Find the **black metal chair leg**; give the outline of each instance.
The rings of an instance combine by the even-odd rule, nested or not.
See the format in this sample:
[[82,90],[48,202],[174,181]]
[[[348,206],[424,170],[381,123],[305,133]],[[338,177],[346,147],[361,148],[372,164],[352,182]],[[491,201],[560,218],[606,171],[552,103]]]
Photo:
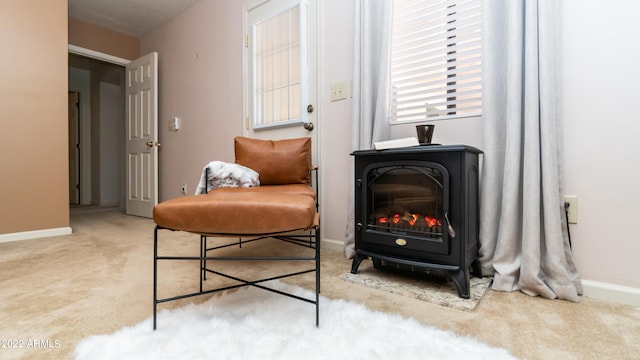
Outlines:
[[[224,256],[208,258],[208,251],[229,246],[225,245],[219,247],[207,248],[207,236],[200,235],[200,256],[158,256],[158,236],[159,230],[166,229],[157,225],[154,229],[154,247],[153,312],[153,330],[157,329],[157,306],[161,303],[222,291],[233,289],[245,286],[253,286],[284,295],[316,305],[316,327],[319,327],[319,296],[321,288],[320,271],[321,267],[320,256],[321,251],[319,226],[314,229],[315,234],[309,233],[306,237],[310,242],[315,240],[315,253],[313,257],[303,256],[247,257]],[[300,271],[257,280],[247,280],[207,268],[207,259],[212,260],[272,260],[281,261],[286,260],[315,261],[315,268]],[[158,264],[159,260],[175,260],[198,261],[200,265],[200,288],[198,292],[179,295],[167,298],[158,299]],[[316,292],[315,301],[302,297],[260,285],[261,283],[292,276],[301,275],[310,272],[316,272]],[[240,282],[240,284],[205,290],[203,284],[207,271]],[[299,245],[303,244],[300,238],[274,237],[274,238],[287,241]],[[263,237],[256,240],[266,239],[271,237]],[[302,246],[311,247],[311,243],[307,244]]]
[[316,327],[319,327],[319,304],[320,282],[320,270],[321,266],[320,259],[320,251],[321,247],[320,240],[320,231],[319,226],[315,228],[316,253],[315,257],[316,267],[316,272],[315,270],[316,276]]
[[157,310],[157,264],[158,258],[157,254],[158,254],[157,248],[158,242],[158,226],[156,226],[154,230],[154,263],[153,296],[154,297],[153,302],[153,330],[156,330]]
[[206,275],[205,271],[206,265],[206,257],[205,259],[206,251],[205,249],[206,245],[206,237],[202,235],[200,237],[200,267],[199,288],[201,293],[203,290],[203,280],[206,279]]

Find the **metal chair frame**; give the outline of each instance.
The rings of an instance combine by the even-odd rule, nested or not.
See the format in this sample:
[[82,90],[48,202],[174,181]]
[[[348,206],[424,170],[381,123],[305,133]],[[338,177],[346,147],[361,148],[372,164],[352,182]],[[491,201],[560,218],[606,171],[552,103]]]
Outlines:
[[[158,230],[179,231],[155,225],[154,233],[154,252],[153,327],[155,331],[157,324],[157,304],[223,291],[248,286],[252,286],[316,305],[315,306],[316,328],[319,324],[320,263],[320,228],[319,224],[305,231],[307,234],[273,234],[250,238],[243,241],[242,235],[200,234],[200,256],[170,256],[158,255]],[[249,280],[236,277],[210,268],[207,263],[213,261],[315,261],[315,268],[293,272],[256,280]],[[158,261],[199,261],[199,291],[160,299],[158,297]],[[208,256],[209,252],[233,246],[241,247],[245,244],[271,238],[298,245],[316,250],[314,256]],[[305,274],[315,272],[315,299],[309,299],[265,286],[260,284],[270,281]],[[213,274],[240,282],[238,284],[211,289],[205,289],[204,284],[208,273]],[[210,247],[207,246],[207,238],[212,237],[231,237],[238,237],[238,241],[232,243]],[[318,192],[316,188],[316,213],[319,209],[318,198]],[[317,184],[318,174],[315,170],[315,179]]]

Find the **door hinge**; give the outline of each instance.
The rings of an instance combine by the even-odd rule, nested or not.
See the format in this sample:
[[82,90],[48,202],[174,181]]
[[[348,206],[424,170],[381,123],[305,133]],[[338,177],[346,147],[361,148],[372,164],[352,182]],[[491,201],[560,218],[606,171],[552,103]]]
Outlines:
[[245,38],[245,47],[247,47],[248,49],[249,45],[249,35],[247,34]]

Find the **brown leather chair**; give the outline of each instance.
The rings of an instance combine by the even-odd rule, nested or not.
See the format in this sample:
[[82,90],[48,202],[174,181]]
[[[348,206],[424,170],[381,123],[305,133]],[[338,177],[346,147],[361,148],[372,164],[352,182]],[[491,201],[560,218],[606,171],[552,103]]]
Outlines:
[[[203,195],[185,196],[162,202],[155,206],[153,216],[156,226],[154,232],[154,281],[153,328],[156,328],[157,305],[166,302],[246,286],[254,286],[314,304],[316,308],[316,327],[319,323],[320,260],[320,235],[317,187],[318,174],[311,162],[311,138],[276,140],[261,140],[243,137],[235,137],[235,162],[259,173],[260,186],[245,188],[216,188]],[[180,261],[200,261],[200,288],[197,292],[161,299],[157,298],[158,261]],[[213,261],[231,261],[235,260],[250,261],[315,261],[315,268],[308,269],[257,280],[245,280],[209,268],[207,264]],[[200,234],[200,256],[158,256],[158,230],[164,229]],[[275,239],[316,250],[312,256],[255,256],[243,257],[241,244],[266,239]],[[272,280],[305,274],[315,271],[316,283],[315,299],[308,299],[269,288],[261,283]],[[212,289],[204,289],[204,282],[208,273],[236,280],[239,284]],[[237,245],[237,256],[210,256],[209,252]],[[208,242],[214,242],[219,237],[237,237],[237,242],[209,247]]]

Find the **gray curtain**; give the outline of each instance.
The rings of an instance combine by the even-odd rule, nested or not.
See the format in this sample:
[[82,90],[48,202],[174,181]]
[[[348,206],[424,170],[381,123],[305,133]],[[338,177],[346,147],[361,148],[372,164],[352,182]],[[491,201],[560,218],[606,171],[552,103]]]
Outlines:
[[[389,139],[390,127],[388,119],[389,95],[389,67],[392,2],[385,0],[355,0],[354,65],[352,123],[352,150],[371,149],[374,142]],[[349,209],[345,245],[344,249],[346,258],[352,258],[355,254],[354,227],[353,221],[354,213],[353,203],[349,201]],[[351,171],[351,194],[350,199],[354,199],[353,192],[354,177]],[[351,159],[351,169],[353,169],[353,159]]]
[[494,275],[493,289],[501,291],[519,290],[529,295],[577,301],[583,290],[568,241],[563,203],[563,160],[561,127],[559,74],[559,18],[560,2],[556,0],[485,0],[483,27],[483,163],[481,187],[480,261],[484,275]]

